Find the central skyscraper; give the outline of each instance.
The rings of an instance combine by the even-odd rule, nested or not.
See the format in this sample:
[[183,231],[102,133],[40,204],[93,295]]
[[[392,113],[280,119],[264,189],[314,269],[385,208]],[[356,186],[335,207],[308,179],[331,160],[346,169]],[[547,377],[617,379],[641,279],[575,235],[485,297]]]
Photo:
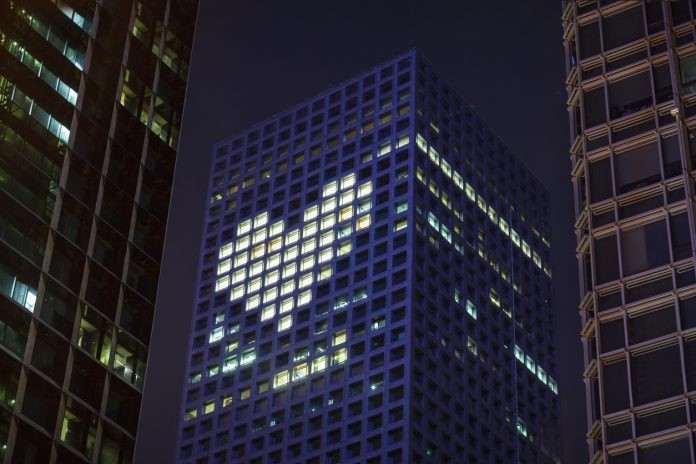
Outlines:
[[179,463],[245,463],[558,462],[558,403],[554,349],[546,191],[417,52],[413,50],[217,144],[211,169],[205,232],[201,246],[200,279],[192,327],[178,450]]

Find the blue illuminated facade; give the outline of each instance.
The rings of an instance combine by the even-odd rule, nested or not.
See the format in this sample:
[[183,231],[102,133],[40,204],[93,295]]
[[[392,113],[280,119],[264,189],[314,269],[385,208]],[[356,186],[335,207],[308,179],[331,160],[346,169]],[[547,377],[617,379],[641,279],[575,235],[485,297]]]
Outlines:
[[216,145],[213,157],[197,299],[193,320],[178,446],[179,463],[362,463],[559,462],[558,403],[554,346],[547,194],[541,185],[416,51],[410,51]]

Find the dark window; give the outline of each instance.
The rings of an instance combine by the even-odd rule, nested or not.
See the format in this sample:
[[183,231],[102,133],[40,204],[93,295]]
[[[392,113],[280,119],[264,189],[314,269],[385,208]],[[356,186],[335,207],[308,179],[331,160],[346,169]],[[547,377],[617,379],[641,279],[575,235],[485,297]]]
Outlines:
[[602,284],[617,279],[619,274],[618,257],[616,239],[614,235],[599,239],[595,239],[594,248],[596,266],[595,271],[597,284]]
[[660,266],[669,262],[669,251],[667,245],[667,234],[664,221],[656,221],[636,228],[621,232],[623,273],[626,276]]
[[683,392],[679,348],[676,344],[662,349],[631,356],[631,370],[633,397],[634,405],[644,404],[673,396]]

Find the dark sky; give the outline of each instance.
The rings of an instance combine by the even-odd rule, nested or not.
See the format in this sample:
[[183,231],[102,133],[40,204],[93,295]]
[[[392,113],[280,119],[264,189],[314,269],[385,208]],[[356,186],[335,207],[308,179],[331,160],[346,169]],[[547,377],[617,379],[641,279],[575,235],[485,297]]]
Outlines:
[[137,463],[164,463],[173,461],[196,278],[211,146],[216,142],[413,47],[418,47],[454,88],[544,183],[551,193],[553,267],[555,306],[558,315],[557,346],[565,464],[587,462],[586,429],[578,305],[577,267],[574,255],[573,216],[562,38],[560,0],[354,0],[349,2],[258,0],[201,0],[167,237],[137,450]]

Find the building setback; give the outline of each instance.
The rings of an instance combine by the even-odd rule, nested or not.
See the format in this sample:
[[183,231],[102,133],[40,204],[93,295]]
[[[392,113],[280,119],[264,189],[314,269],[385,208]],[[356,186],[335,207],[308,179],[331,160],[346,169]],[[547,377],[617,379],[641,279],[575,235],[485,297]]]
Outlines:
[[244,463],[559,462],[558,405],[550,283],[547,195],[541,185],[415,50],[391,60],[216,145],[211,169],[205,231],[201,246],[200,278],[192,326],[178,450],[180,463]]
[[696,279],[694,275],[694,184],[692,171],[696,160],[696,45],[693,22],[696,5],[694,1],[647,1],[643,2],[575,1],[566,3],[563,18],[571,140],[572,176],[575,192],[577,250],[581,295],[580,309],[584,350],[589,449],[592,463],[695,463],[693,431],[696,427]]
[[78,0],[0,1],[0,289],[0,463],[131,463],[134,447],[179,130],[197,2],[193,0],[104,1]]

